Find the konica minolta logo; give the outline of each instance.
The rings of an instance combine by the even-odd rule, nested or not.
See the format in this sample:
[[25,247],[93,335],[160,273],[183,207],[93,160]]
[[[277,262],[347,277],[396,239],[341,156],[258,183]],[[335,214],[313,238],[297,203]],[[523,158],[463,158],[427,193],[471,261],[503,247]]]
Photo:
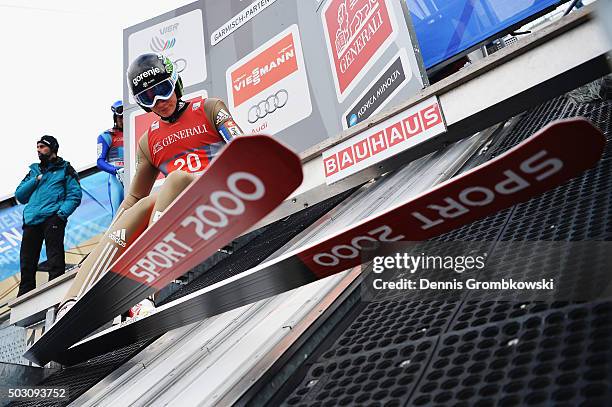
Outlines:
[[357,103],[353,105],[345,117],[346,127],[352,127],[367,119],[381,109],[390,101],[392,96],[398,89],[406,84],[407,79],[405,71],[400,57],[398,56],[394,62],[372,83],[370,87]]
[[150,76],[154,76],[158,74],[162,73],[161,69],[157,67],[154,67],[154,68],[147,69],[149,70],[143,72],[137,76],[132,80],[135,87],[136,86],[137,86],[139,82],[146,78]]

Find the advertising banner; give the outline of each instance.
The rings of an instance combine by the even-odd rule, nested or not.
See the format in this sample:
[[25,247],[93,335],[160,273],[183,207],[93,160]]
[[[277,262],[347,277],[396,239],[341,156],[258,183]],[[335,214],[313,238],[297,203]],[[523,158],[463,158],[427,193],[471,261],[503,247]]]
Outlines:
[[410,80],[412,76],[412,71],[407,59],[407,54],[405,49],[401,49],[399,53],[387,63],[383,70],[366,88],[358,98],[357,102],[353,104],[343,116],[342,124],[344,129],[354,126],[382,110],[387,104]]
[[387,0],[333,0],[327,2],[323,7],[321,15],[329,59],[331,64],[338,101],[342,102],[359,81],[374,64],[393,41],[396,35],[395,18]]
[[235,119],[247,134],[263,132],[274,135],[307,117],[312,113],[312,108],[298,26],[291,25],[227,69],[226,79],[229,107]]
[[331,184],[358,172],[446,131],[446,127],[439,103],[435,96],[400,113],[328,150],[323,153],[323,164],[327,184]]
[[[19,272],[19,254],[22,237],[22,222],[23,205],[16,206],[0,210],[0,281],[10,277]],[[44,259],[46,259],[46,253]]]
[[[128,58],[130,62],[143,53],[161,53],[170,58],[175,64],[182,79],[184,87],[204,82],[207,77],[206,54],[204,40],[204,31],[202,19],[202,11],[197,8],[186,13],[164,21],[130,34],[128,38]],[[131,105],[135,103],[130,94],[129,99]]]
[[215,45],[245,24],[270,5],[277,0],[256,0],[249,6],[234,16],[222,26],[214,31],[211,36],[211,45]]
[[[176,39],[174,46],[161,52],[174,52],[178,59],[185,58],[188,68],[180,73],[188,93],[202,91],[225,101],[237,124],[248,134],[258,133],[271,135],[297,152],[303,152],[359,122],[366,120],[383,109],[411,96],[423,89],[424,70],[414,49],[416,40],[408,16],[405,0],[321,0],[316,2],[292,0],[200,0],[130,27],[124,31],[124,69],[138,52],[151,51],[152,36],[162,39],[152,43],[172,45],[170,32]],[[192,53],[197,53],[203,65],[198,73],[206,73],[193,80],[183,74],[194,67]],[[127,117],[138,108],[132,104],[126,107]],[[147,124],[144,115],[137,131],[137,136]],[[126,150],[133,150],[131,134],[126,141]],[[132,176],[134,163],[128,159],[126,167]],[[178,47],[187,40],[191,48],[184,51]],[[130,100],[127,84],[124,88],[124,101]],[[132,133],[130,120],[126,120],[126,133]],[[192,28],[188,38],[184,36],[188,23]],[[197,23],[196,12],[201,20]]]

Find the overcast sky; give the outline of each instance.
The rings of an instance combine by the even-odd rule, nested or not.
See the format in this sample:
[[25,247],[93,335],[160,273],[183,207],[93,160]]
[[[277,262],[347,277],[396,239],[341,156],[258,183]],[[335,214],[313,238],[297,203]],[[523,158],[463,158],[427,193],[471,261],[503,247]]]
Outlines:
[[67,0],[42,1],[38,0],[0,0],[0,25],[2,29],[2,54],[4,73],[2,78],[1,127],[3,141],[0,160],[0,198],[13,194],[16,187],[27,172],[28,165],[38,160],[36,153],[36,141],[44,134],[51,134],[60,141],[59,155],[71,162],[75,168],[82,169],[95,163],[97,134],[112,126],[111,104],[122,96],[122,29],[194,1],[130,0],[126,1],[110,0],[98,2]]

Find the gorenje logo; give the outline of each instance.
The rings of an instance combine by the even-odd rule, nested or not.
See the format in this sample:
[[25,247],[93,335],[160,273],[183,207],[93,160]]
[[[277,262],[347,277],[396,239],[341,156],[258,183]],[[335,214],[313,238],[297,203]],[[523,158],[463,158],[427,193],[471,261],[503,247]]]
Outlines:
[[126,238],[125,240],[126,234],[126,229],[121,229],[116,231],[109,234],[108,237],[112,240],[119,245],[123,247],[126,247]]
[[134,85],[137,86],[139,82],[146,78],[150,76],[154,76],[163,72],[157,67],[154,68],[151,68],[146,71],[141,73],[132,80]]

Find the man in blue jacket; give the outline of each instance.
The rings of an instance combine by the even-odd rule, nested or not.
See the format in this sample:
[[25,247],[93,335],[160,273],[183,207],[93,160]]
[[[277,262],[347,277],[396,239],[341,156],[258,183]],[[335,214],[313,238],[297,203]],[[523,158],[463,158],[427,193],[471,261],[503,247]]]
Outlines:
[[20,255],[21,281],[19,288],[18,297],[34,289],[36,285],[35,275],[37,268],[43,241],[45,241],[49,268],[49,281],[65,273],[64,235],[67,219],[81,203],[82,192],[77,173],[69,163],[57,155],[59,144],[53,136],[45,135],[37,143],[37,149],[40,162],[32,164],[28,173],[16,189],[15,196],[19,202],[25,204],[23,212],[23,234]]

